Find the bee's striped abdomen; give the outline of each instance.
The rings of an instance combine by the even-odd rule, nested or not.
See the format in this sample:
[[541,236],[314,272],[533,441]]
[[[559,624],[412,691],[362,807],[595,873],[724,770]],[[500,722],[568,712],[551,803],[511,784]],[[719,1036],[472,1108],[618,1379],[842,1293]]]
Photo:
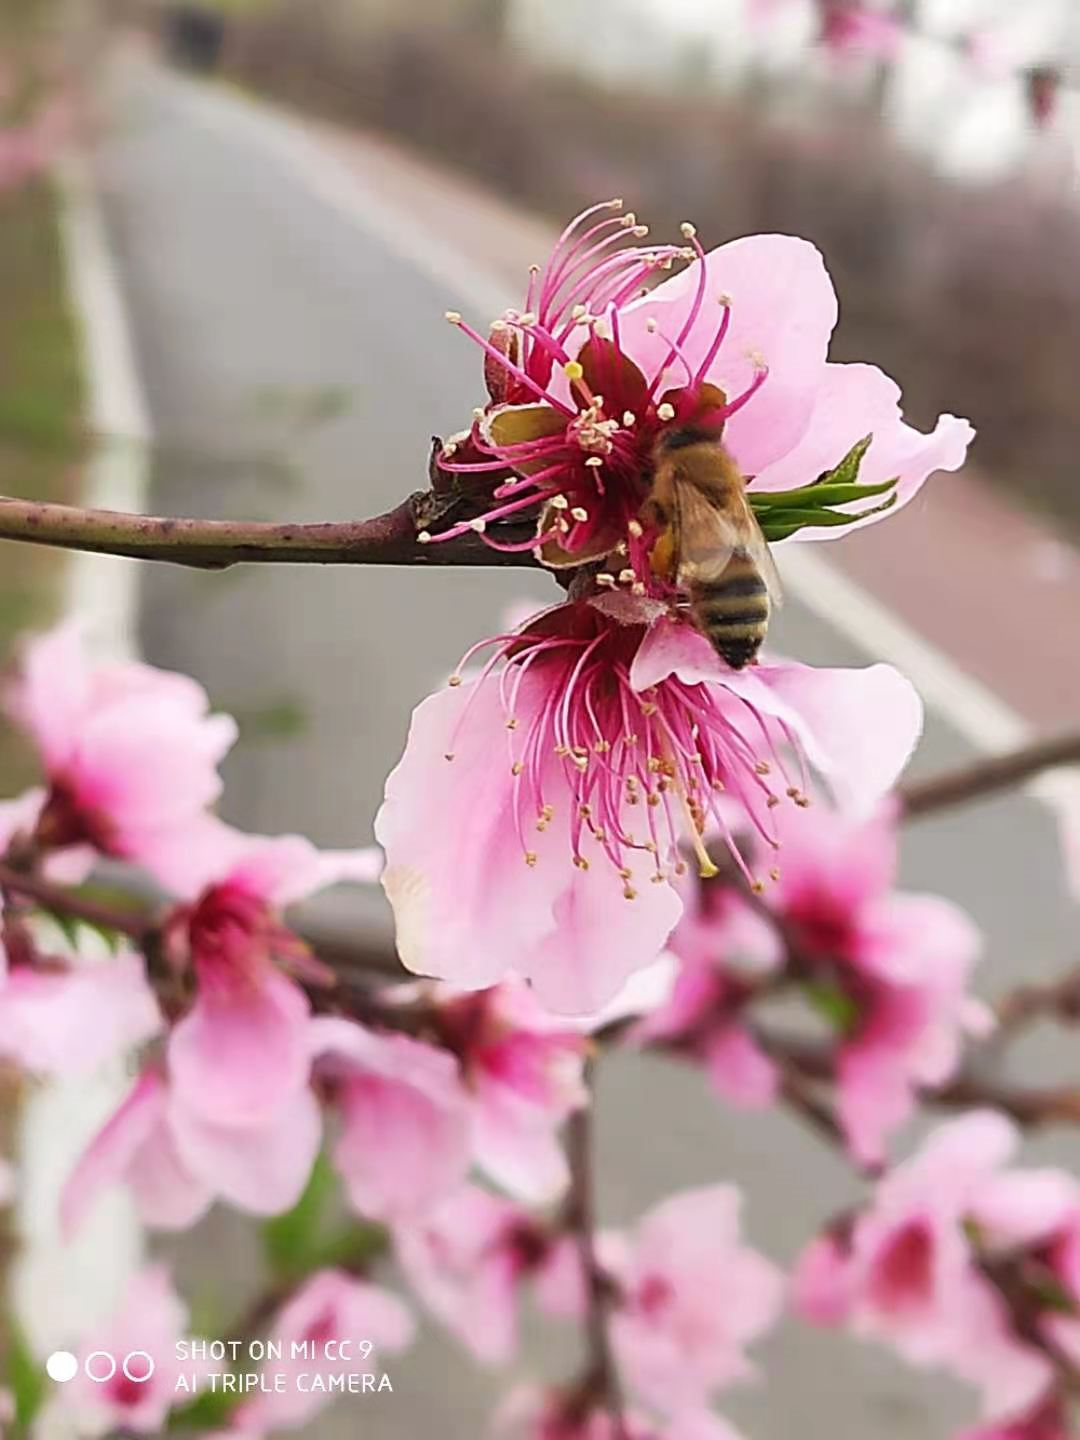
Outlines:
[[743,668],[754,658],[766,636],[770,607],[766,584],[751,559],[742,552],[736,552],[720,575],[708,580],[697,580],[691,587],[691,610],[697,626],[709,639],[719,654],[734,669]]

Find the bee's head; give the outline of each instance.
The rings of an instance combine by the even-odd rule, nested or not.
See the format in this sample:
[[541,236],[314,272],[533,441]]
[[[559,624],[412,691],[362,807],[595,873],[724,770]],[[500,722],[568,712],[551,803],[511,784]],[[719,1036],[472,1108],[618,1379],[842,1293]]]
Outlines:
[[[656,444],[658,452],[663,453],[703,443],[714,443],[722,440],[727,410],[727,397],[719,388],[705,382],[693,389],[688,388],[678,392],[667,402],[668,423],[660,430]],[[665,414],[665,407],[662,403],[658,410],[662,418]]]

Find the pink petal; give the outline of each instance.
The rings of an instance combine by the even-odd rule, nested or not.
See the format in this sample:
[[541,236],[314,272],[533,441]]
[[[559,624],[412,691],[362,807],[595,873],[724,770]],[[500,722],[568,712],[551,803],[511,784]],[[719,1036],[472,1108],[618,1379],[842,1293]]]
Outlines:
[[529,836],[539,861],[531,868],[525,864],[512,810],[509,760],[499,763],[506,754],[506,726],[496,687],[467,684],[432,695],[415,710],[404,755],[386,783],[386,798],[375,822],[376,837],[387,855],[382,882],[395,912],[398,950],[405,965],[416,973],[435,975],[468,989],[489,986],[515,965],[517,955],[553,929],[551,902],[570,856],[558,854],[552,833]]
[[759,677],[773,698],[773,715],[788,719],[803,745],[811,764],[824,776],[840,805],[856,816],[870,814],[903,771],[923,729],[923,706],[915,689],[902,674],[889,665],[878,664],[862,669],[819,669],[794,664],[758,666]]
[[124,953],[111,960],[76,965],[64,972],[35,971],[21,966],[12,973],[0,996],[0,1053],[32,1072],[59,1075],[88,1074],[106,1061],[133,1049],[161,1031],[163,1022],[156,998],[147,980],[141,956]]
[[504,1086],[486,1084],[477,1089],[472,1108],[474,1135],[473,1150],[476,1163],[497,1185],[517,1198],[533,1204],[545,1204],[555,1199],[565,1190],[569,1177],[565,1153],[559,1137],[563,1115],[559,1112],[546,1114],[536,1106],[517,1104]]
[[706,1075],[713,1090],[732,1105],[747,1109],[763,1109],[774,1103],[778,1095],[779,1073],[774,1063],[759,1047],[747,1031],[739,1024],[733,1023],[717,1031],[707,1042],[705,1054]]
[[439,1204],[464,1178],[468,1166],[471,1136],[468,1104],[455,1060],[449,1053],[402,1035],[377,1035],[352,1022],[329,1017],[313,1022],[312,1040],[316,1053],[328,1054],[346,1062],[340,1082],[343,1129],[333,1155],[356,1211],[372,1218],[413,1218]]
[[184,1108],[224,1127],[265,1124],[280,1105],[288,1102],[307,1082],[310,1065],[308,1031],[311,1007],[301,988],[268,965],[255,976],[200,985],[192,1010],[174,1027],[168,1045],[170,1082]]
[[103,1188],[136,1178],[136,1188],[150,1201],[148,1222],[178,1228],[192,1220],[209,1204],[209,1188],[197,1185],[175,1161],[166,1132],[166,1089],[160,1073],[148,1069],[142,1073],[126,1097],[88,1146],[65,1183],[60,1200],[61,1232],[69,1238],[79,1229]]
[[[903,422],[899,410],[900,387],[873,365],[826,365],[824,382],[806,432],[794,449],[755,475],[754,490],[778,490],[808,485],[821,473],[835,466],[861,438],[872,432],[874,437],[860,467],[859,482],[872,485],[899,475],[894,506],[847,527],[802,528],[794,538],[808,540],[836,538],[891,514],[910,500],[934,471],[957,471],[963,464],[974,432],[969,422],[947,415],[940,417],[933,433],[925,435]],[[868,502],[844,507],[851,512],[881,503],[882,496]]]
[[792,1307],[797,1315],[815,1325],[834,1326],[845,1323],[851,1311],[853,1298],[849,1257],[846,1251],[832,1235],[826,1233],[811,1241],[798,1259],[792,1278]]
[[[722,294],[731,298],[730,331],[706,377],[733,398],[748,387],[754,378],[754,357],[762,357],[770,370],[762,389],[728,423],[724,439],[744,472],[753,475],[791,450],[807,428],[823,378],[828,344],[837,316],[837,299],[820,253],[811,243],[787,235],[757,235],[738,239],[711,251],[706,258],[708,280],[703,312],[684,347],[689,363],[695,367],[704,357],[722,316],[717,301]],[[668,356],[667,340],[676,338],[697,286],[698,265],[691,265],[621,312],[620,331],[623,347],[650,379]],[[671,386],[686,384],[685,368],[675,363],[670,368]],[[645,323],[652,317],[659,323],[657,334],[649,334]]]
[[261,1126],[217,1125],[197,1112],[191,1112],[170,1096],[168,1116],[181,1160],[190,1173],[212,1186],[216,1193],[241,1209],[257,1215],[277,1214],[292,1207],[303,1193],[321,1142],[321,1113],[313,1095],[305,1089],[279,1104],[269,1122]]
[[682,901],[672,886],[651,884],[648,869],[637,881],[635,898],[628,900],[623,893],[623,882],[607,867],[593,865],[587,872],[566,866],[566,882],[553,907],[555,926],[520,961],[519,970],[529,978],[542,1004],[558,1014],[587,1015],[600,1011],[614,1000],[632,974],[650,965],[661,951],[682,910]]
[[986,1231],[992,1243],[1013,1247],[1026,1247],[1041,1244],[1063,1229],[1068,1221],[1080,1211],[1080,1188],[1074,1176],[1065,1171],[1047,1168],[1012,1172],[994,1176],[973,1196],[973,1215],[980,1227]]
[[343,880],[372,883],[378,879],[382,868],[381,852],[372,847],[347,851],[320,851],[307,838],[297,835],[285,835],[276,837],[247,836],[246,852],[231,869],[230,879],[242,888],[279,908],[283,908]]
[[91,679],[82,646],[79,625],[69,621],[34,639],[23,647],[19,675],[8,691],[8,709],[33,737],[47,766],[53,770],[66,761],[78,731],[80,721],[90,696]]
[[[706,639],[689,626],[662,619],[651,625],[630,668],[633,688],[642,692],[673,674],[688,684],[702,683],[721,687],[760,715],[785,723],[804,747],[808,760],[823,774],[841,805],[857,813],[870,814],[903,769],[922,730],[922,704],[911,683],[890,666],[879,664],[863,669],[822,669],[791,663],[772,663],[737,672],[724,665]],[[732,707],[731,724],[745,731],[757,724],[741,703]]]

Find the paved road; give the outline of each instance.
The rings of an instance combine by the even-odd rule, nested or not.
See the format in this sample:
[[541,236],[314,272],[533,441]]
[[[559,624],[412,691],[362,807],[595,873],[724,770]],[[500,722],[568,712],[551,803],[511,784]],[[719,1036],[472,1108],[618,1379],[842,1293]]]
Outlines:
[[[123,79],[118,121],[106,150],[107,211],[124,278],[154,424],[166,454],[156,467],[152,505],[175,513],[325,518],[370,513],[417,485],[429,432],[457,427],[476,399],[477,359],[440,318],[459,298],[426,278],[395,245],[362,228],[304,184],[273,148],[254,139],[262,121],[239,100],[208,96],[151,68],[137,67]],[[155,568],[144,575],[143,637],[150,659],[196,674],[217,701],[253,723],[228,766],[229,817],[253,829],[299,828],[328,845],[366,840],[384,775],[399,753],[410,708],[524,584],[502,574],[278,570],[209,576]],[[752,1237],[783,1261],[791,1258],[810,1225],[853,1194],[842,1168],[786,1116],[739,1117],[706,1100],[695,1077],[670,1066],[636,1061],[613,1063],[602,1074],[602,1214],[618,1222],[676,1187],[735,1175],[747,1186]],[[911,885],[942,888],[970,907],[990,936],[987,972],[997,982],[1046,969],[1067,955],[1076,920],[1060,889],[1052,829],[1045,813],[1029,799],[1009,798],[913,830],[904,863]],[[769,1385],[733,1393],[724,1409],[757,1440],[784,1440],[807,1429],[840,1440],[942,1436],[967,1410],[950,1386],[908,1376],[875,1352],[789,1325],[762,1351]],[[476,1378],[454,1347],[433,1336],[395,1368],[396,1395],[346,1406],[307,1431],[325,1438],[361,1433],[375,1440],[436,1433],[467,1440],[480,1433],[497,1382]],[[229,1296],[239,1288],[245,1239],[240,1228],[218,1219],[199,1240],[199,1286]],[[331,391],[348,398],[341,414],[294,440],[295,474],[279,474],[256,458],[279,447],[288,428],[280,397],[311,402]],[[794,603],[783,615],[782,646],[811,662],[851,663],[867,660]],[[966,748],[942,717],[933,714],[917,765],[925,771],[962,757]],[[1032,1067],[1054,1062],[1052,1046],[1030,1056]],[[304,728],[280,734],[298,704]],[[551,589],[536,577],[525,588],[541,597]],[[211,452],[220,463],[196,462],[191,452]]]

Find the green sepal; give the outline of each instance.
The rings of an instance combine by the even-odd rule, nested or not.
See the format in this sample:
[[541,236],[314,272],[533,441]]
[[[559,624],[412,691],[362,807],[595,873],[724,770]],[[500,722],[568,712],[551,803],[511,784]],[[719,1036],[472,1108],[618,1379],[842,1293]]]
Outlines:
[[[750,488],[748,497],[766,540],[774,542],[786,539],[805,527],[842,527],[884,511],[896,503],[895,489],[899,476],[871,484],[857,483],[862,461],[873,438],[869,434],[855,444],[836,466],[820,474],[813,483],[785,491],[757,492]],[[834,508],[881,496],[888,497],[880,504],[864,508],[854,513]]]
[[833,1028],[842,1035],[850,1035],[855,1029],[859,1020],[859,1009],[855,1000],[837,985],[826,982],[809,982],[802,986],[803,993],[813,1009]]

